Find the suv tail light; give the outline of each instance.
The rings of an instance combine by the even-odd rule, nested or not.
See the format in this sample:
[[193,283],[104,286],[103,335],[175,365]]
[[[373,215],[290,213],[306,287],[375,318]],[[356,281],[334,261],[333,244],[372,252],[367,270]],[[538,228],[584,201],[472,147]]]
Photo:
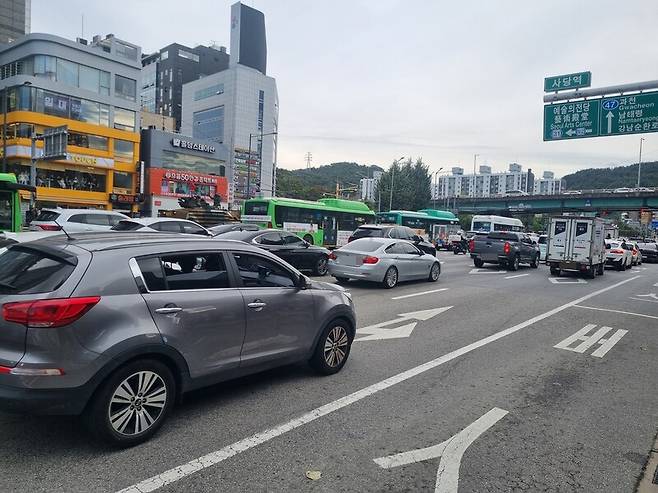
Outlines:
[[42,225],[38,225],[42,230],[49,231],[58,231],[62,229],[62,227],[58,225],[40,224]]
[[470,252],[474,252],[475,248],[475,240],[473,239],[471,239],[468,244],[469,246],[469,250]]
[[509,242],[505,242],[503,249],[505,255],[508,255],[511,251],[511,246]]
[[367,256],[363,258],[363,264],[376,264],[379,260],[379,258],[372,256]]
[[336,260],[337,258],[337,257],[334,252],[330,252],[328,256],[329,259],[332,260]]
[[52,328],[65,326],[77,320],[81,317],[95,305],[100,301],[100,296],[90,297],[68,298],[5,303],[2,307],[2,316],[6,321],[22,324],[27,327],[42,328]]

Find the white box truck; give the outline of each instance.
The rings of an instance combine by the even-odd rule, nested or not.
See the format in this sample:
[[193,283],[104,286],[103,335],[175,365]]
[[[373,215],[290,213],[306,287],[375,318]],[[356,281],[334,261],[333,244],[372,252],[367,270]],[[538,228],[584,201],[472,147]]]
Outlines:
[[548,244],[546,260],[552,275],[559,275],[564,271],[575,271],[585,274],[588,278],[593,278],[597,275],[603,275],[606,255],[605,244],[606,223],[603,219],[593,217],[561,216],[552,218],[548,233]]

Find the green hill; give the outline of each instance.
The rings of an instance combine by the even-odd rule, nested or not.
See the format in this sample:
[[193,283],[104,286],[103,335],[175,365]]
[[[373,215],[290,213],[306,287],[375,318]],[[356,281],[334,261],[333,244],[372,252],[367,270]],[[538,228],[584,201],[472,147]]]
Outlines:
[[[326,195],[335,195],[336,183],[342,188],[350,187],[358,190],[360,178],[372,177],[374,171],[384,171],[381,167],[373,165],[369,166],[346,162],[340,162],[313,168],[292,170],[277,168],[276,188],[278,196],[310,200],[316,200]],[[349,194],[349,198],[357,198],[358,194],[356,191]]]
[[[572,190],[603,189],[613,189],[623,187],[636,187],[637,181],[638,163],[630,165],[611,168],[593,168],[582,170],[572,174],[564,176],[567,189]],[[641,176],[641,186],[646,187],[658,187],[658,161],[642,163]]]

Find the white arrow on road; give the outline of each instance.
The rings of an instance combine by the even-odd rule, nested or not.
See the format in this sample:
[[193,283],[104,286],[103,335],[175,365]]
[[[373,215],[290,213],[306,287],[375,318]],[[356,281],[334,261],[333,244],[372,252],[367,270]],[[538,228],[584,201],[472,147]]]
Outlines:
[[435,487],[435,493],[457,493],[458,489],[459,471],[462,457],[468,447],[480,436],[506,415],[508,411],[498,408],[493,408],[464,429],[447,440],[436,445],[384,457],[373,459],[381,468],[391,468],[441,457],[437,473]]
[[360,337],[354,340],[354,342],[361,341],[392,339],[409,337],[416,326],[417,322],[410,323],[391,329],[383,328],[394,324],[413,320],[420,321],[426,321],[452,308],[451,306],[400,314],[398,318],[384,322],[368,326],[358,329],[358,334],[367,334],[367,337]]
[[608,134],[612,133],[612,120],[614,116],[614,114],[610,111],[609,110],[606,116],[607,122],[607,132]]

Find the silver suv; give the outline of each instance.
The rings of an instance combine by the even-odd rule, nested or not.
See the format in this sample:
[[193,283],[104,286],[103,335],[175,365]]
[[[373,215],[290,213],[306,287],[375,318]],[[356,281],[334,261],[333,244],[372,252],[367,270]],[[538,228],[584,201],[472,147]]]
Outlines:
[[0,256],[0,399],[0,410],[46,414],[82,414],[91,432],[107,442],[126,447],[147,440],[157,431],[180,394],[217,382],[300,360],[308,361],[321,374],[329,375],[340,371],[348,358],[356,326],[355,313],[350,294],[340,287],[308,279],[291,266],[265,251],[238,241],[185,238],[164,233],[138,233],[112,234],[93,233],[50,237],[33,242],[10,245]]

